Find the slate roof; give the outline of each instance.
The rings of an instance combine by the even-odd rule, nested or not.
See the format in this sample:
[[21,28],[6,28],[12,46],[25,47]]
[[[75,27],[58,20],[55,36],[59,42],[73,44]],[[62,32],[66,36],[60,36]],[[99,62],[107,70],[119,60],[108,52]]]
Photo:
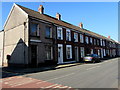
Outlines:
[[28,8],[22,6],[17,4],[18,6],[30,16],[38,19],[50,22],[54,24],[55,24],[66,27],[67,28],[79,31],[83,33],[85,33],[99,38],[108,40],[109,41],[115,42],[115,41],[106,37],[93,32],[86,29],[81,29],[80,27],[76,26],[64,21],[60,20],[57,19],[46,14],[41,14],[38,12]]

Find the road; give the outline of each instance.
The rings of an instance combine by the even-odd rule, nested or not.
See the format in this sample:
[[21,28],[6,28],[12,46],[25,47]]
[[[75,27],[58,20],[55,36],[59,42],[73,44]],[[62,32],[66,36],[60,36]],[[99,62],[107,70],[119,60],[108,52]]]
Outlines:
[[62,85],[67,86],[74,88],[118,88],[118,58],[114,58],[116,59],[111,59],[103,61],[104,62],[96,63],[91,63],[79,65],[71,67],[64,68],[53,70],[41,72],[35,73],[24,75],[22,76],[26,77],[35,78],[33,79],[48,81],[46,82],[54,83]]

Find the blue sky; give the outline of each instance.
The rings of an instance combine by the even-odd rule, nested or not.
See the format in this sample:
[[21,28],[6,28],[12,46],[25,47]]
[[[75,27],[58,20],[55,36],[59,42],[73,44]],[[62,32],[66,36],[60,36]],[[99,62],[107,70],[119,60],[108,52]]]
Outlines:
[[[116,2],[47,2],[43,3],[39,2],[22,2],[18,2],[16,3],[23,6],[34,10],[37,11],[40,4],[42,4],[44,6],[45,10],[45,14],[51,15],[51,16],[55,17],[55,16],[57,12],[61,14],[62,18],[62,20],[66,21],[74,25],[78,26],[79,23],[82,22],[84,26],[84,28],[97,33],[104,36],[111,36],[112,39],[117,40],[118,40],[118,3]],[[3,2],[2,5],[2,26],[0,26],[0,30],[4,29],[3,28],[4,23],[7,17],[14,2]]]

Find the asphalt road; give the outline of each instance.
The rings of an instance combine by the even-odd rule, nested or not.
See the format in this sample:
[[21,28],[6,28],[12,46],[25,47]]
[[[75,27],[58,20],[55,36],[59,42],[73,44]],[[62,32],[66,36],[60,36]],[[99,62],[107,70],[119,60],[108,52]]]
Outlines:
[[[28,73],[27,77],[35,78],[36,79],[43,80],[53,83],[64,85],[74,88],[118,88],[118,78],[119,80],[118,73],[118,58],[114,58],[116,59],[111,59],[98,63],[91,63],[79,65],[71,67],[64,68],[60,69],[53,70],[42,72],[35,73],[29,74]],[[24,76],[26,76],[25,74]]]

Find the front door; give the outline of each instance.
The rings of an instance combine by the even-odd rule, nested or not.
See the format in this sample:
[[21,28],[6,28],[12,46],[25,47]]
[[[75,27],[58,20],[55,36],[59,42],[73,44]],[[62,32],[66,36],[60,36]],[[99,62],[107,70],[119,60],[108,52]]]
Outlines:
[[58,44],[58,64],[62,64],[63,62],[63,45],[62,44]]
[[37,45],[31,45],[31,67],[36,67],[37,65]]
[[78,61],[79,61],[78,51],[78,47],[76,45],[75,48],[75,60]]

